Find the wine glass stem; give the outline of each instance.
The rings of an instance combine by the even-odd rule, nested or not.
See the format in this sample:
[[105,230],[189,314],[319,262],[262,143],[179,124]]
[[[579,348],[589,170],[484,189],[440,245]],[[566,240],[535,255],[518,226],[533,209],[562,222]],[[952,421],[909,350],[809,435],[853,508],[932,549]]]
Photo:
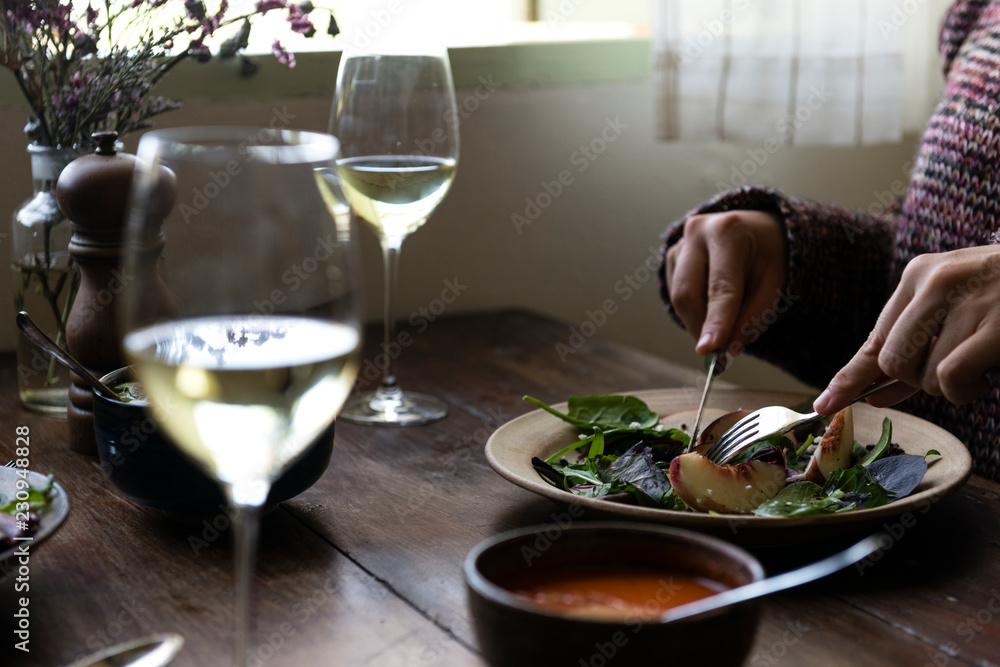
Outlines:
[[259,534],[260,507],[231,501],[234,511],[236,622],[236,652],[233,663],[235,667],[245,667],[248,661],[252,638],[252,578]]
[[394,349],[393,342],[395,335],[394,300],[397,286],[398,264],[402,240],[383,237],[381,243],[383,254],[384,282],[384,295],[383,312],[384,328],[383,351],[386,357],[386,363],[383,369],[381,384],[377,392],[385,398],[396,398],[400,391],[397,386],[396,375],[396,358],[390,351]]

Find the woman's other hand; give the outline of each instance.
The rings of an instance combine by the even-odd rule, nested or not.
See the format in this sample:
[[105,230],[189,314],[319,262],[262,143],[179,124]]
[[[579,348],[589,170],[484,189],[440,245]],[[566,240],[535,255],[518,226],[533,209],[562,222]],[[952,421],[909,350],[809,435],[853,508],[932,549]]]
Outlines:
[[900,283],[886,305],[866,342],[852,359],[832,380],[814,404],[814,409],[823,414],[832,414],[846,405],[882,374],[901,380],[904,386],[897,385],[877,393],[868,399],[871,404],[882,407],[894,404],[920,390],[932,395],[941,395],[956,405],[968,403],[987,392],[990,387],[986,372],[1000,364],[1000,245],[991,245],[916,256],[905,268]]
[[723,347],[733,354],[739,354],[748,341],[748,323],[773,308],[787,282],[787,242],[783,225],[775,215],[761,211],[741,210],[692,216],[685,221],[682,238],[667,251],[665,270],[667,287],[674,311],[697,342],[695,351],[702,356]]

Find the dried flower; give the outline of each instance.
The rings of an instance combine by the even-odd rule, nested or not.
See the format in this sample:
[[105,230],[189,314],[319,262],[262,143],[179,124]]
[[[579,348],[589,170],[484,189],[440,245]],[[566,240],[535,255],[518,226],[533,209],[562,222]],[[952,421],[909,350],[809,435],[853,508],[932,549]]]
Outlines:
[[[207,0],[218,5],[207,5],[205,0],[106,0],[95,5],[91,0],[30,0],[0,0],[0,64],[12,72],[33,113],[24,134],[42,146],[88,146],[92,132],[111,129],[121,135],[150,126],[151,117],[177,108],[180,103],[152,95],[152,88],[177,64],[190,56],[203,62],[212,58],[208,42],[216,40],[220,57],[233,57],[247,47],[252,21],[271,10],[284,10],[291,31],[311,38],[317,31],[307,14],[316,10],[310,0],[300,4],[286,0],[231,0]],[[276,40],[271,49],[278,61],[293,68],[295,57]],[[244,75],[255,69],[245,61],[240,68]],[[132,35],[129,47],[117,42],[125,35]]]
[[280,41],[275,40],[272,45],[272,53],[278,61],[289,68],[294,68],[296,63],[295,60],[294,55],[289,52],[281,45]]

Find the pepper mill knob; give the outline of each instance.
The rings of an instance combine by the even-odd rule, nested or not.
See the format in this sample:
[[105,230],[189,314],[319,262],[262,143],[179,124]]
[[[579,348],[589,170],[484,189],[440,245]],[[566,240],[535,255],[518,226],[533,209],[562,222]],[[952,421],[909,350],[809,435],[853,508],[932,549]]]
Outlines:
[[[76,159],[65,168],[57,181],[56,195],[59,206],[71,223],[72,235],[68,250],[80,269],[80,284],[66,323],[67,350],[98,377],[126,365],[121,349],[121,339],[117,327],[117,299],[132,279],[121,270],[125,241],[126,215],[136,156],[116,151],[117,132],[99,132],[91,135],[97,144],[95,152]],[[93,425],[93,398],[89,384],[73,373],[68,414],[71,450],[95,455],[97,451]],[[164,202],[169,209],[174,194],[168,182]],[[153,300],[163,295],[151,294]],[[153,252],[158,255],[159,245]]]

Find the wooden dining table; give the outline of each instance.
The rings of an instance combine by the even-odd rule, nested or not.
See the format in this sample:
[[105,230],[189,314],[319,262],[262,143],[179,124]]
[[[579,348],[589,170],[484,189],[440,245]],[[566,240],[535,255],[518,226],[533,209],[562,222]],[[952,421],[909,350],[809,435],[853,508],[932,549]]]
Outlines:
[[[506,530],[555,522],[568,508],[512,484],[491,469],[483,450],[493,430],[533,408],[521,399],[526,393],[553,404],[572,396],[658,388],[700,389],[704,374],[618,343],[600,334],[571,340],[570,327],[534,313],[515,310],[439,318],[422,322],[424,330],[403,329],[406,345],[397,350],[401,386],[444,398],[450,411],[446,419],[421,427],[383,428],[337,422],[331,463],[317,484],[271,511],[264,519],[253,584],[255,630],[248,665],[431,667],[484,665],[467,605],[462,561],[477,542]],[[95,457],[69,450],[66,420],[26,412],[17,401],[14,356],[0,357],[0,459],[14,459],[15,428],[27,426],[31,435],[30,468],[52,474],[68,495],[71,508],[67,519],[48,540],[32,548],[26,592],[17,592],[18,566],[8,561],[1,573],[0,665],[62,666],[109,645],[155,633],[180,633],[186,642],[173,664],[184,666],[230,665],[234,622],[233,554],[225,511],[195,521],[179,521],[129,501],[108,484]],[[745,665],[833,666],[846,665],[1000,665],[1000,484],[975,475],[960,489],[910,525],[885,526],[892,538],[874,560],[764,600],[755,643]],[[754,550],[771,574],[825,554],[823,541],[803,546]],[[378,327],[370,329],[358,389],[370,385],[383,350]],[[19,649],[14,614],[24,597],[30,614],[28,652]]]

